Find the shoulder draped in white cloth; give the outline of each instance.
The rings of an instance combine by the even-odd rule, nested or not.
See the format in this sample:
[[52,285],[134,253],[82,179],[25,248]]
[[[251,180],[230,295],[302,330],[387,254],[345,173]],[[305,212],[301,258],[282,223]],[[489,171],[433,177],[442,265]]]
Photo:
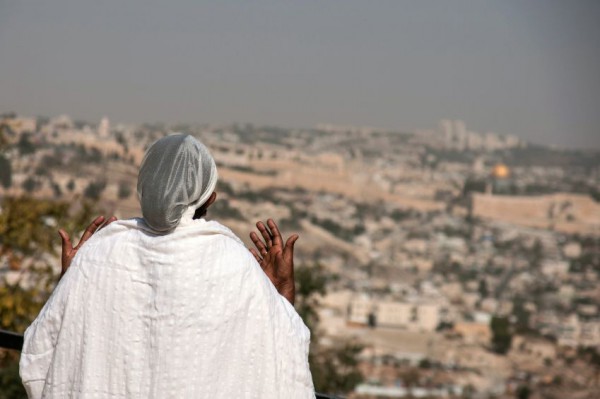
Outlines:
[[309,331],[289,302],[278,293],[251,254],[230,230],[216,222],[192,219],[193,211],[188,210],[175,230],[169,235],[156,235],[141,218],[114,222],[93,236],[78,252],[72,264],[37,318],[27,330],[20,365],[22,378],[30,398],[313,398],[314,392],[308,362]]

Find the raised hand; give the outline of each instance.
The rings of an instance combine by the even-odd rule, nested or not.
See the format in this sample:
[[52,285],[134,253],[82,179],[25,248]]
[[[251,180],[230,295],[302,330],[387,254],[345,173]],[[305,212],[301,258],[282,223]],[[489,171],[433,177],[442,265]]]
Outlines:
[[106,222],[104,216],[99,216],[92,221],[92,222],[85,230],[78,244],[74,248],[68,234],[63,229],[59,229],[58,234],[60,235],[62,243],[61,270],[60,279],[65,273],[70,265],[72,260],[81,246],[98,230],[117,220],[115,216],[110,217]]
[[265,273],[276,288],[279,293],[283,296],[293,305],[295,300],[294,264],[293,259],[294,245],[299,236],[296,234],[291,235],[286,241],[284,246],[282,237],[275,222],[271,219],[268,219],[267,226],[261,221],[257,222],[256,225],[262,236],[264,243],[255,232],[250,232],[250,237],[256,248],[250,248],[250,251],[256,259]]

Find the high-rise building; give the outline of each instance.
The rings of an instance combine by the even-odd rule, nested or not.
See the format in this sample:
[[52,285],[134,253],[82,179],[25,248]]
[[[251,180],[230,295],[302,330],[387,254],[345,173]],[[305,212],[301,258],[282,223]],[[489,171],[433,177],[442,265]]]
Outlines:
[[99,137],[104,138],[108,138],[110,134],[110,123],[108,118],[107,117],[103,117],[100,122],[97,133]]

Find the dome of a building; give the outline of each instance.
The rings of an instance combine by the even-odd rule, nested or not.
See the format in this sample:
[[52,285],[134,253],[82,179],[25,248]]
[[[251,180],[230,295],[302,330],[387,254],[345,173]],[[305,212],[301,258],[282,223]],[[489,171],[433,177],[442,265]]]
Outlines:
[[492,176],[495,178],[500,179],[504,179],[509,177],[510,175],[510,169],[505,165],[501,163],[495,165],[492,172]]

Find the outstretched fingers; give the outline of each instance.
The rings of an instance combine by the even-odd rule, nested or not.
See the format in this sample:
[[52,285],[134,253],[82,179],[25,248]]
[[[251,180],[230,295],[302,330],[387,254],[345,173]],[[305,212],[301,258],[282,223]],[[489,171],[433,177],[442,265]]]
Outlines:
[[261,267],[262,267],[262,259],[257,250],[253,248],[249,248],[249,250],[251,253],[255,258]]
[[60,235],[61,239],[61,273],[64,273],[68,267],[70,263],[70,259],[73,248],[72,243],[69,236],[63,229],[59,229],[58,234]]
[[111,216],[98,230],[105,228],[107,226],[118,219],[117,218],[116,216]]
[[61,241],[62,249],[63,254],[72,249],[72,244],[69,236],[63,229],[59,229],[58,232],[59,236],[61,237]]
[[75,249],[79,249],[96,231],[103,223],[105,219],[104,216],[98,216],[86,229]]
[[97,216],[85,230],[78,244],[74,247],[68,234],[63,229],[59,229],[58,233],[61,238],[62,253],[61,256],[61,278],[69,267],[72,260],[79,249],[92,235],[100,229],[117,220],[116,216],[111,216],[107,221],[104,216]]
[[273,244],[271,233],[270,233],[265,225],[262,221],[258,221],[256,225],[258,229],[263,237],[264,238],[267,249],[271,247]]
[[61,245],[62,249],[61,254],[61,277],[66,271],[70,265],[71,260],[73,252],[73,248],[72,243],[69,236],[63,229],[59,229],[58,233],[61,238]]
[[285,250],[288,251],[293,257],[294,246],[299,237],[299,235],[298,234],[294,234],[288,238],[285,245]]
[[272,220],[274,219],[268,219],[267,224],[270,230],[271,235],[273,239],[273,244],[276,245],[283,245],[282,235],[278,229],[278,227],[274,221]]
[[256,247],[259,253],[263,255],[266,254],[267,250],[264,243],[263,243],[255,232],[250,232],[250,237],[252,241]]

